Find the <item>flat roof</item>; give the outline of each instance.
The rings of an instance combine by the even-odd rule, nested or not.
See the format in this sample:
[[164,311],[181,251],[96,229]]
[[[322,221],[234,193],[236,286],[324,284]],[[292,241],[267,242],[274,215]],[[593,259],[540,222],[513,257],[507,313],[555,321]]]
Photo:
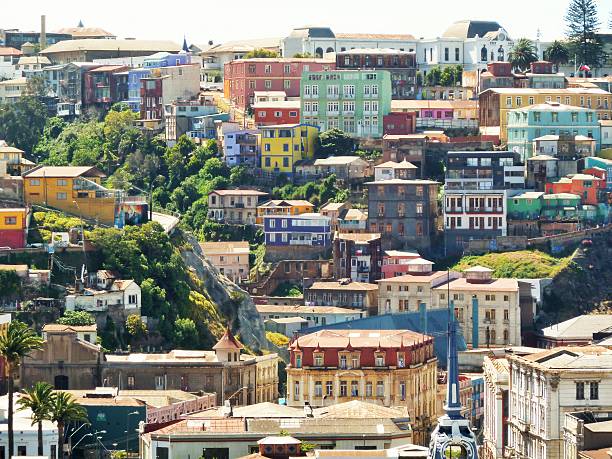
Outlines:
[[367,283],[361,282],[354,282],[352,281],[348,282],[331,281],[327,282],[314,282],[308,290],[348,290],[367,291],[371,291],[378,290],[378,286],[374,284]]
[[308,314],[352,314],[350,315],[360,314],[360,311],[354,309],[331,306],[313,306],[291,305],[256,305],[257,313],[285,313]]
[[477,291],[497,291],[518,292],[519,289],[518,280],[506,278],[502,279],[493,279],[487,282],[470,282],[465,278],[458,278],[443,286],[435,287],[434,290],[442,290]]

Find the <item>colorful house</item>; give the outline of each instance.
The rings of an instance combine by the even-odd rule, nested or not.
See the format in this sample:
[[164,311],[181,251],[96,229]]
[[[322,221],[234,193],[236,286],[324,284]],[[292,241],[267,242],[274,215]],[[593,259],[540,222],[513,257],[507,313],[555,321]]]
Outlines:
[[25,247],[27,242],[27,237],[30,215],[30,208],[0,208],[0,247],[4,248],[9,247],[12,249],[16,249]]
[[329,218],[317,213],[306,213],[304,214],[290,216],[270,215],[263,217],[264,223],[265,242],[266,246],[305,246],[330,247],[331,243],[331,222]]
[[289,124],[285,125],[277,125],[260,127],[261,137],[261,167],[265,172],[276,173],[293,174],[295,163],[301,160],[313,158],[316,148],[319,131],[317,127],[301,124]]
[[508,220],[512,219],[529,220],[538,219],[542,209],[544,192],[539,192],[527,191],[511,197],[507,197],[507,216]]
[[[571,136],[573,139],[577,136],[586,137],[594,139],[596,144],[596,150],[600,145],[600,128],[595,110],[581,107],[566,105],[555,102],[546,102],[546,103],[517,108],[508,112],[507,136],[508,142],[508,149],[520,153],[523,159],[529,158],[534,154],[532,146],[534,139],[547,135]],[[543,151],[539,153],[549,153]]]
[[586,168],[593,168],[595,167],[600,168],[606,171],[606,186],[608,190],[612,190],[612,159],[607,159],[599,157],[589,157],[584,159],[584,164]]
[[543,196],[542,211],[542,218],[548,220],[561,220],[569,218],[575,218],[580,205],[581,198],[578,194],[564,193],[550,193]]
[[240,130],[223,133],[222,141],[224,160],[226,164],[230,167],[243,164],[246,165],[257,166],[259,159],[259,134],[257,130]]
[[314,205],[308,201],[304,200],[271,200],[257,207],[257,223],[262,224],[265,216],[289,216],[298,215],[306,213],[312,213],[314,210]]
[[390,72],[386,71],[364,70],[343,70],[345,71],[305,72],[301,77],[301,121],[309,125],[319,126],[322,131],[337,128],[353,136],[380,138],[383,134],[383,118],[391,112],[391,81]]
[[94,166],[40,166],[23,174],[24,188],[24,199],[26,204],[52,207],[80,217],[96,221],[103,224],[121,227],[126,224],[137,224],[146,222],[148,214],[148,206],[144,197],[127,197],[124,191],[105,188],[101,184],[102,179],[107,176]]
[[546,183],[546,194],[569,193],[577,195],[582,199],[582,204],[596,205],[604,200],[603,192],[606,188],[606,180],[607,174],[605,170],[595,167],[594,168],[586,169],[580,174],[574,174],[561,178],[558,182]]
[[409,261],[419,259],[420,255],[416,252],[392,250],[384,251],[382,271],[382,278],[386,279],[403,275],[408,273],[410,264],[408,263]]
[[256,102],[252,107],[254,112],[255,124],[258,126],[285,124],[296,124],[300,122],[300,100],[280,100],[278,101],[270,101]]

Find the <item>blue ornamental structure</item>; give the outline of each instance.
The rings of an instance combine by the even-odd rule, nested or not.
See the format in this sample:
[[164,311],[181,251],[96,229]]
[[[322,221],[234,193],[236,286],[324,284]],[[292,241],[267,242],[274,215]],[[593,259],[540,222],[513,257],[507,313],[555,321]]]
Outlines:
[[457,335],[457,322],[453,319],[454,304],[451,300],[449,307],[448,337],[447,352],[447,391],[446,404],[444,408],[446,413],[438,419],[438,424],[432,433],[431,438],[428,458],[433,459],[478,459],[476,440],[469,423],[461,414],[461,410],[457,345],[456,341]]

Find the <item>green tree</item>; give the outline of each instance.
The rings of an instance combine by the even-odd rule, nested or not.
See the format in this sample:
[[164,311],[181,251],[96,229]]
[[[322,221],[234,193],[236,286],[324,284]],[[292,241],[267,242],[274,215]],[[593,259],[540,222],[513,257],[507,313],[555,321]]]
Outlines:
[[243,57],[243,59],[262,58],[274,58],[279,57],[278,53],[274,51],[269,50],[262,48],[258,48],[246,53]]
[[24,390],[24,396],[18,399],[17,403],[19,406],[18,410],[23,410],[27,409],[31,410],[32,414],[31,418],[32,426],[37,425],[38,449],[38,455],[43,457],[43,439],[42,422],[49,419],[50,415],[50,410],[53,403],[54,392],[52,386],[45,382],[37,382],[32,388]]
[[0,105],[0,138],[4,139],[10,145],[16,147],[25,151],[27,155],[32,153],[43,132],[47,118],[47,108],[37,98],[30,96],[23,96],[14,103]]
[[508,59],[514,69],[521,72],[529,69],[531,63],[538,60],[536,49],[533,42],[526,38],[522,38],[517,41],[515,45],[508,55]]
[[147,327],[140,316],[135,314],[132,314],[127,317],[126,322],[126,329],[130,336],[137,338],[144,336],[147,332]]
[[23,358],[30,355],[34,351],[42,348],[43,341],[27,324],[13,319],[8,326],[0,332],[0,356],[4,357],[8,386],[8,451],[9,457],[14,456],[13,409],[14,385],[14,377]]
[[15,270],[2,270],[0,273],[0,298],[13,298],[20,295],[22,290],[22,285],[21,280],[17,274]]
[[78,404],[72,395],[66,392],[61,391],[54,394],[50,408],[49,420],[57,424],[58,432],[58,449],[60,452],[64,450],[64,431],[67,423],[74,422],[89,423],[89,422],[85,408]]
[[296,58],[312,58],[313,56],[310,52],[306,52],[304,53],[296,53],[291,57]]
[[557,40],[555,40],[548,46],[544,52],[544,59],[554,64],[557,72],[559,71],[559,67],[561,64],[565,64],[569,62],[570,57],[570,53],[568,48],[564,42]]
[[566,34],[570,42],[570,52],[576,55],[577,65],[585,64],[594,67],[601,67],[604,58],[603,45],[597,34],[601,24],[598,18],[597,5],[596,0],[571,0],[570,4],[565,17],[567,29]]
[[198,335],[196,326],[195,322],[191,319],[187,318],[177,318],[174,324],[174,342],[177,346],[182,347],[193,347],[194,342],[197,342]]
[[324,158],[331,156],[350,155],[354,154],[355,142],[353,138],[343,131],[335,128],[326,131],[320,134],[319,139],[320,144],[317,153],[317,155]]
[[89,313],[85,311],[65,311],[63,316],[57,320],[57,323],[64,325],[73,326],[87,326],[96,324],[94,317]]
[[440,84],[440,82],[442,75],[442,71],[439,66],[434,66],[429,70],[425,76],[425,85],[430,86],[436,86]]

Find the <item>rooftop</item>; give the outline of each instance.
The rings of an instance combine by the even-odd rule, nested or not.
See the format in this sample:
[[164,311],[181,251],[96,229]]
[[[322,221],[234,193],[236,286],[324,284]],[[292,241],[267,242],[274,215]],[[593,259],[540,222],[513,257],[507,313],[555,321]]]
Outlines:
[[542,94],[547,95],[581,94],[590,95],[611,95],[608,91],[603,90],[599,88],[576,88],[554,89],[517,88],[490,88],[480,93],[482,94],[489,91],[501,94],[532,95]]
[[438,185],[441,183],[436,181],[430,180],[414,179],[410,180],[402,179],[389,179],[387,180],[382,180],[367,182],[364,184],[369,185],[428,185]]
[[382,283],[426,283],[431,282],[437,279],[444,278],[448,276],[448,271],[434,271],[429,273],[423,274],[406,274],[389,278],[383,279],[378,280],[377,282]]
[[310,207],[314,207],[314,205],[308,201],[304,200],[271,200],[257,207],[262,208],[287,207],[304,206]]
[[404,159],[402,162],[389,161],[376,165],[375,168],[382,168],[405,169],[418,169],[416,168],[418,167]]
[[[42,166],[28,171],[23,174],[23,177],[32,178],[62,178],[67,177],[71,178],[85,176],[106,177],[105,174],[94,166]],[[99,41],[105,41],[104,39]]]
[[152,54],[159,51],[178,52],[182,49],[180,45],[170,41],[154,40],[121,40],[111,39],[107,40],[95,39],[64,40],[54,44],[39,52],[43,55],[52,55],[56,53],[69,52],[87,52],[98,51],[121,52],[147,52]]
[[412,100],[392,100],[391,105],[392,110],[407,110],[414,109],[412,110],[427,109],[476,109],[478,106],[478,102],[469,100]]
[[329,156],[331,157],[320,159],[316,159],[314,163],[315,166],[323,165],[327,166],[331,166],[346,165],[356,162],[362,162],[368,164],[358,156]]
[[359,314],[359,312],[354,309],[330,306],[313,306],[291,305],[256,305],[256,308],[259,314],[274,313],[285,313],[308,314],[351,314],[349,315]]
[[433,338],[426,335],[408,330],[381,330],[377,331],[369,330],[322,330],[302,336],[300,336],[292,341],[288,348],[292,349],[308,347],[311,348],[326,348],[345,349],[350,346],[357,348],[364,347],[387,348],[400,348],[410,346]]
[[43,332],[47,333],[48,332],[66,332],[89,333],[97,333],[97,326],[95,325],[77,326],[57,324],[46,324],[43,328]]
[[346,221],[348,220],[367,221],[367,213],[359,209],[349,209],[346,213],[342,219],[342,220]]
[[448,27],[442,35],[443,38],[462,38],[460,39],[473,38],[476,36],[483,37],[490,32],[496,32],[502,28],[498,22],[494,21],[468,20],[461,20],[455,22]]
[[519,288],[518,281],[515,279],[495,279],[483,282],[481,281],[476,282],[476,281],[471,282],[464,278],[459,278],[451,281],[449,284],[435,288],[435,290],[444,290],[448,289],[452,291],[480,291],[503,292],[518,292]]
[[114,38],[114,35],[107,31],[101,28],[91,27],[72,27],[70,28],[63,28],[56,31],[55,33],[65,34],[69,34],[76,38],[80,38],[84,37],[91,38],[95,37],[106,38]]
[[226,242],[220,241],[218,242],[200,242],[199,244],[202,251],[205,255],[226,254],[248,254],[250,249],[248,241],[238,241]]
[[415,54],[414,52],[397,50],[398,49],[386,48],[355,48],[335,53],[342,56],[347,55],[354,55],[368,54],[379,55],[410,55]]
[[375,40],[398,40],[415,41],[415,36],[408,34],[391,34],[369,33],[336,33],[335,37],[340,39]]
[[336,239],[344,240],[353,241],[357,243],[365,243],[373,241],[381,238],[381,233],[339,233],[336,235]]
[[268,193],[256,190],[250,189],[230,189],[226,190],[215,190],[211,192],[221,196],[243,196],[247,195],[256,196],[267,196]]
[[361,282],[356,282],[348,281],[350,282],[338,281],[330,281],[328,282],[314,282],[308,290],[337,290],[360,291],[374,291],[378,290],[378,286],[374,284],[367,283]]
[[596,333],[612,326],[612,314],[585,314],[573,318],[550,326],[542,329],[541,335],[551,338],[562,339],[578,339],[591,340],[594,332]]
[[538,199],[542,197],[545,193],[541,192],[529,191],[527,191],[511,197],[511,199]]

